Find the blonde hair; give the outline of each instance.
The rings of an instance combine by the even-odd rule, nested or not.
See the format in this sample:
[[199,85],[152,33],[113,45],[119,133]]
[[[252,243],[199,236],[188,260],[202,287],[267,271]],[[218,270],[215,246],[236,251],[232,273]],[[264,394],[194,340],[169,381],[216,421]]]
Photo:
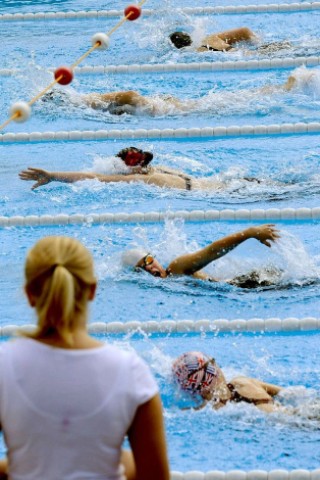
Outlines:
[[86,312],[89,288],[96,283],[93,270],[93,260],[89,251],[78,241],[72,238],[60,236],[51,236],[40,239],[28,253],[25,265],[25,287],[28,294],[32,297],[38,318],[38,323],[36,332],[23,334],[35,339],[43,338],[55,333],[69,345],[73,344],[72,334],[77,316]]

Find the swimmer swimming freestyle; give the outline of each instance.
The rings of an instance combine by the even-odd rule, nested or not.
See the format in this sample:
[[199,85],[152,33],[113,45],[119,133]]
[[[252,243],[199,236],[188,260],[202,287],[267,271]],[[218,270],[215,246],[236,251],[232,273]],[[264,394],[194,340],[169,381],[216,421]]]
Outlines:
[[287,49],[291,47],[291,43],[287,40],[277,41],[259,45],[257,44],[258,36],[247,27],[242,27],[212,34],[211,34],[201,39],[200,43],[193,40],[187,32],[177,31],[169,35],[169,38],[172,44],[178,49],[190,47],[197,52],[225,52],[237,50],[235,47],[238,43],[251,43],[252,45],[256,45],[256,50],[259,52],[268,53],[273,53],[283,49]]
[[[201,45],[196,48],[196,52],[211,51],[227,51],[231,50],[234,44],[241,42],[249,42],[257,39],[257,37],[247,26],[234,29],[215,33],[207,36],[200,41]],[[177,31],[172,33],[169,37],[173,45],[178,49],[192,46],[194,42],[189,34],[184,32]]]
[[[305,67],[299,67],[291,73],[285,83],[276,85],[266,85],[262,87],[225,92],[225,99],[221,97],[221,93],[211,92],[199,98],[192,98],[180,99],[169,94],[160,94],[153,96],[145,96],[136,91],[131,90],[101,93],[96,92],[87,94],[77,94],[74,98],[61,90],[54,90],[43,96],[41,100],[45,102],[52,101],[56,102],[58,106],[64,103],[70,103],[77,107],[85,105],[95,110],[104,112],[114,115],[121,115],[125,114],[132,115],[138,114],[154,116],[184,114],[195,112],[206,112],[216,108],[220,115],[223,102],[227,105],[238,100],[239,96],[248,95],[249,100],[254,95],[271,95],[281,93],[285,93],[300,87],[304,88],[314,83],[313,81],[319,71],[306,69]],[[215,95],[217,95],[217,106],[215,100]]]
[[277,405],[274,400],[277,395],[283,388],[276,385],[267,383],[260,380],[243,376],[238,376],[234,378],[228,383],[221,369],[214,358],[201,352],[195,351],[192,351],[181,354],[172,364],[172,373],[174,381],[182,390],[194,396],[197,395],[202,398],[203,402],[196,409],[203,408],[206,404],[210,404],[215,409],[219,409],[229,403],[236,403],[243,402],[248,403],[267,413],[277,410]]
[[[280,238],[280,234],[273,224],[263,224],[265,225],[253,226],[229,235],[213,242],[203,248],[192,253],[183,255],[176,258],[165,268],[159,262],[152,254],[142,249],[131,249],[122,253],[122,263],[124,266],[134,268],[135,271],[144,271],[155,277],[158,277],[163,279],[175,276],[190,276],[196,279],[214,282],[219,282],[220,280],[211,276],[202,269],[207,265],[225,255],[242,243],[249,239],[256,239],[265,246],[271,247],[272,243]],[[238,287],[251,288],[265,286],[270,286],[269,280],[261,281],[256,271],[253,275],[243,275],[225,282]]]

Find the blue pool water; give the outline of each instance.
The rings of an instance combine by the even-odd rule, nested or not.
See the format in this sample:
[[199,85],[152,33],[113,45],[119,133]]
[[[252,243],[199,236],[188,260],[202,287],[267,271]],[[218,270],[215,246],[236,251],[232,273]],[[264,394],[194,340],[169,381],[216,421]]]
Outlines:
[[[165,140],[111,141],[0,143],[0,216],[89,213],[103,213],[252,208],[318,207],[320,194],[319,157],[319,134],[302,135]],[[177,470],[243,469],[318,468],[319,462],[319,332],[257,335],[241,334],[187,334],[149,335],[134,332],[101,338],[127,348],[135,348],[148,361],[158,381],[164,404],[171,468]],[[252,239],[208,267],[208,272],[222,281],[208,284],[188,278],[169,279],[165,282],[144,273],[138,275],[121,267],[121,252],[126,248],[141,245],[166,265],[181,252],[190,252],[222,236],[249,226],[249,222],[192,222],[166,220],[163,224],[126,224],[4,228],[0,236],[0,286],[1,325],[34,323],[33,312],[28,308],[23,292],[23,264],[27,250],[43,235],[63,234],[78,237],[93,253],[99,285],[97,296],[91,310],[92,321],[146,321],[288,317],[317,316],[320,305],[319,294],[320,258],[319,221],[276,222],[282,237],[270,250]],[[123,75],[77,75],[71,87],[67,87],[64,101],[36,102],[31,120],[23,124],[10,124],[4,132],[197,127],[319,121],[320,69],[315,67],[316,75],[311,87],[287,92],[273,88],[284,83],[291,71],[284,69],[254,71],[155,73]],[[251,47],[242,46],[234,52],[199,54],[174,50],[166,38],[173,29],[182,28],[199,37],[211,32],[246,25],[260,36],[259,44],[276,40],[290,40],[291,47],[277,52],[277,58],[318,55],[319,11],[279,14],[193,16],[184,14],[173,1],[164,1],[158,15],[127,24],[113,35],[110,49],[90,56],[83,65],[102,65],[218,61],[272,58],[270,53]],[[71,63],[87,50],[94,32],[109,30],[118,19],[89,19],[85,20],[66,20],[2,22],[0,32],[2,42],[1,69],[20,69],[15,76],[0,76],[1,117],[4,122],[10,104],[18,100],[28,100],[52,80],[47,68]],[[260,378],[290,388],[279,400],[289,413],[279,412],[266,416],[250,405],[231,405],[217,412],[207,408],[201,411],[180,410],[191,402],[177,394],[171,380],[170,365],[176,356],[188,349],[199,349],[214,355],[229,379],[238,374]],[[162,189],[148,185],[85,181],[70,185],[54,183],[31,192],[32,183],[20,181],[17,172],[30,166],[53,170],[87,170],[112,174],[120,167],[113,155],[129,143],[155,153],[154,164],[178,169],[196,177],[206,177],[223,183],[221,188],[208,191],[183,191]],[[168,94],[198,101],[197,109],[187,114],[172,110],[171,115],[133,115],[114,116],[79,105],[79,94],[133,89],[153,98]],[[65,0],[45,2],[8,0],[0,4],[0,13],[125,8],[126,2],[97,1],[93,6],[84,1]],[[273,286],[242,290],[224,281],[257,269],[273,281]],[[157,8],[157,1],[149,0],[146,8]],[[183,6],[194,6],[194,2],[186,0]],[[232,4],[243,4],[243,0],[235,0]],[[247,181],[248,176],[259,181]]]

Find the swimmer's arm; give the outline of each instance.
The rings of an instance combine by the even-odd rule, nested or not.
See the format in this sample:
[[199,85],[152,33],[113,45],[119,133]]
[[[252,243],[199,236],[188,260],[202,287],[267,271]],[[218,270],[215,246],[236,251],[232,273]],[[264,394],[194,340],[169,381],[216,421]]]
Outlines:
[[210,35],[206,37],[202,40],[202,44],[198,49],[197,47],[197,51],[201,52],[202,51],[207,51],[211,48],[218,51],[226,51],[231,49],[232,48],[227,42],[220,38],[218,37],[220,36],[213,34],[215,35]]
[[283,387],[277,386],[279,385],[271,384],[258,380],[255,381],[271,396],[276,396],[282,389],[283,391]]
[[213,261],[223,256],[245,241],[251,238],[255,238],[263,244],[269,247],[271,246],[271,242],[273,242],[280,236],[273,224],[259,225],[261,226],[252,227],[236,233],[227,236],[210,244],[204,248],[194,253],[181,256],[173,260],[168,267],[172,274],[182,275],[180,274],[191,275],[200,270]]
[[27,170],[22,171],[19,175],[20,179],[28,181],[33,181],[37,182],[32,187],[33,190],[39,187],[47,184],[53,181],[56,181],[66,183],[72,183],[83,180],[94,179],[107,183],[114,182],[129,182],[141,180],[146,182],[146,176],[142,174],[124,175],[120,174],[116,175],[107,175],[91,172],[51,172],[41,169],[29,167]]

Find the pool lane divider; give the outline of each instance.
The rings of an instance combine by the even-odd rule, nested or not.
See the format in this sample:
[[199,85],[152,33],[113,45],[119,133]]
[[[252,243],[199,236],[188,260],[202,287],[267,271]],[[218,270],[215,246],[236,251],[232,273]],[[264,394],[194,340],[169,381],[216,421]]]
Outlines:
[[[233,320],[223,319],[209,320],[205,319],[201,320],[175,320],[152,321],[106,322],[93,322],[88,325],[88,331],[92,334],[102,334],[106,335],[111,334],[160,334],[211,333],[216,334],[223,333],[229,333],[233,334],[242,333],[254,333],[258,334],[269,333],[294,332],[307,332],[320,330],[320,318],[314,317],[308,317],[300,318],[290,317],[282,319],[276,317],[272,318],[231,319]],[[0,336],[5,337],[10,336],[14,336],[19,329],[23,329],[30,332],[35,329],[35,325],[29,324],[23,325],[7,325],[0,327]]]
[[[267,70],[285,68],[283,69],[295,68],[303,65],[311,67],[320,65],[320,56],[301,57],[292,57],[252,60],[223,61],[205,62],[181,63],[159,64],[132,64],[128,65],[90,66],[76,67],[73,72],[78,75],[125,74],[164,73],[187,72],[236,71],[240,70],[244,71],[253,70]],[[19,69],[0,69],[0,76],[14,76],[21,72]],[[48,71],[54,71],[50,67]]]
[[[275,13],[302,12],[311,11],[320,9],[320,2],[295,2],[293,3],[284,3],[278,4],[274,3],[268,4],[235,5],[207,7],[186,7],[179,9],[174,10],[189,15],[234,14]],[[8,13],[0,15],[0,21],[25,21],[74,19],[93,18],[112,18],[121,16],[123,12],[119,10],[99,10],[85,11],[80,11],[52,12],[20,13]],[[158,9],[144,9],[144,16],[162,15],[162,11],[159,7]]]
[[299,122],[295,123],[290,123],[263,125],[237,125],[195,128],[137,129],[87,130],[55,131],[23,133],[8,133],[0,134],[0,143],[17,143],[73,141],[96,141],[109,139],[112,140],[119,139],[123,140],[142,139],[165,139],[169,140],[173,139],[202,138],[241,137],[280,135],[311,134],[316,134],[320,133],[320,122]]
[[241,221],[265,221],[269,222],[280,221],[320,221],[320,207],[306,208],[308,207],[301,207],[299,208],[286,208],[252,209],[194,210],[189,211],[183,210],[178,211],[140,212],[129,213],[121,212],[117,213],[85,214],[65,214],[49,215],[9,216],[0,216],[0,228],[17,227],[31,227],[76,225],[89,226],[107,224],[143,224],[164,222],[168,220],[180,219],[186,222],[203,222],[224,221],[228,222]]
[[281,468],[269,471],[259,470],[244,471],[242,470],[218,471],[210,471],[206,472],[196,471],[183,472],[175,471],[171,471],[170,480],[320,480],[320,469],[310,471],[303,469],[298,469],[289,471]]

